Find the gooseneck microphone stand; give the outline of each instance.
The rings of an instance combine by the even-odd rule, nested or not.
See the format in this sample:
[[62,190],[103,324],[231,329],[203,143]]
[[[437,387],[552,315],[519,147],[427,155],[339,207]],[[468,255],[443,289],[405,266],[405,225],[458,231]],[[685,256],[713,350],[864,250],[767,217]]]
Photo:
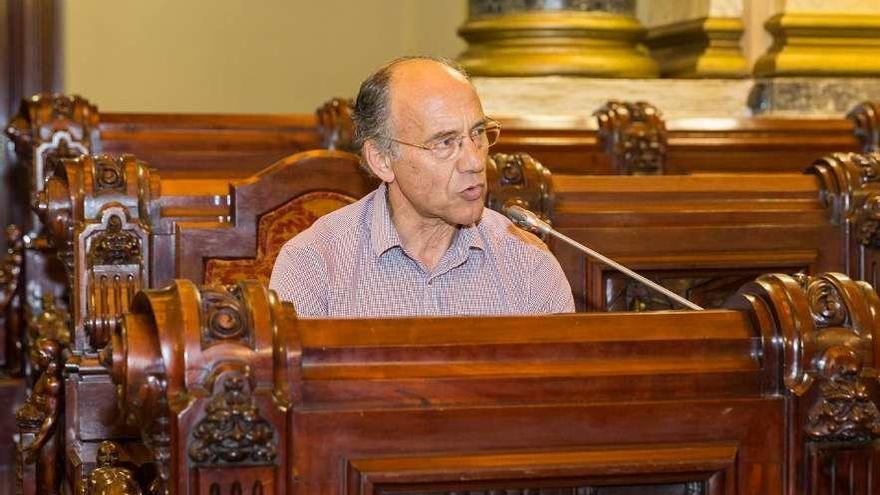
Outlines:
[[570,245],[593,258],[602,262],[616,269],[643,284],[671,299],[682,306],[694,310],[702,310],[705,309],[680,296],[624,266],[585,246],[552,228],[548,223],[540,219],[536,214],[517,205],[511,205],[504,208],[504,213],[518,226],[526,230],[552,236]]

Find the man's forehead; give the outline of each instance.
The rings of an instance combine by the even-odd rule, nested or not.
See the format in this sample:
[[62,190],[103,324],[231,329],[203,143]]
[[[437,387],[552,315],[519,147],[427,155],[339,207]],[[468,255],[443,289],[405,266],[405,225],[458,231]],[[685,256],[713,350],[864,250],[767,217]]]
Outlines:
[[430,115],[432,123],[438,124],[447,119],[457,120],[464,116],[476,119],[482,118],[482,106],[472,85],[462,74],[449,67],[436,61],[404,61],[407,66],[397,67],[392,75],[390,90],[390,100],[392,112],[396,119],[407,121],[422,120]]

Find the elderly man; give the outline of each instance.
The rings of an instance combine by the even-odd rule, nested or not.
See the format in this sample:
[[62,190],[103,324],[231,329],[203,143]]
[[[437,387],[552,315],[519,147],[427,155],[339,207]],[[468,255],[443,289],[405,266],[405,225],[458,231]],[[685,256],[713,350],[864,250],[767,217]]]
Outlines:
[[486,189],[485,165],[489,147],[498,140],[500,126],[484,115],[479,98],[465,74],[445,61],[423,58],[404,58],[387,63],[362,83],[353,112],[356,143],[360,146],[364,163],[382,182],[382,186],[359,201],[327,215],[285,244],[276,261],[269,286],[283,299],[293,302],[299,316],[366,317],[430,315],[481,315],[557,313],[575,310],[570,287],[557,260],[537,238],[516,228],[501,214],[484,208]]

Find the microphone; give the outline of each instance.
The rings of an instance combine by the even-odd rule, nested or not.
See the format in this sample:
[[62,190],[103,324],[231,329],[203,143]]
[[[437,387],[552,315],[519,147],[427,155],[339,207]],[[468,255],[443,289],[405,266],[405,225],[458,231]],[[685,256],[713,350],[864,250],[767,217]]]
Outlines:
[[548,223],[542,220],[534,213],[517,205],[505,205],[503,212],[513,223],[527,231],[535,232],[545,235],[551,235],[561,240],[593,258],[598,260],[612,267],[680,304],[685,307],[694,310],[700,310],[704,309],[628,268],[585,246],[552,228]]

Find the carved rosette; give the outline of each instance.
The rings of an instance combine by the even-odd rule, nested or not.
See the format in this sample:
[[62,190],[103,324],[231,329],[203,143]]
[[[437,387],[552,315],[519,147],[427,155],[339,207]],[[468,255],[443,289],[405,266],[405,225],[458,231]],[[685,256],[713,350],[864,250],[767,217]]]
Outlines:
[[222,343],[238,343],[253,348],[254,344],[253,335],[247,313],[244,307],[243,295],[237,285],[219,289],[207,288],[201,289],[203,324],[202,322],[201,344],[203,349]]
[[341,150],[355,153],[359,151],[354,146],[354,128],[351,114],[354,103],[351,99],[333,98],[324,104],[316,110],[316,115],[319,133],[322,138],[322,143],[325,148],[333,150]]
[[659,175],[664,173],[664,169],[667,149],[667,134],[665,124],[659,111],[648,102],[621,102],[612,100],[594,113],[598,120],[599,140],[606,152],[610,156],[613,168],[618,174],[639,175]]
[[247,465],[272,465],[277,455],[278,436],[272,425],[262,417],[251,390],[248,377],[234,370],[221,377],[222,386],[216,384],[217,389],[205,408],[204,415],[192,430],[188,451],[189,458],[196,466],[211,466],[228,464]]
[[873,338],[880,329],[880,319],[876,318],[880,305],[880,299],[867,283],[853,281],[841,274],[830,273],[814,277],[803,275],[766,275],[741,290],[739,296],[758,294],[773,306],[779,334],[773,339],[780,347],[783,364],[783,383],[789,391],[804,401],[803,429],[808,438],[817,441],[869,441],[880,437],[880,415],[876,403],[878,369],[875,362]]
[[506,205],[515,204],[532,211],[539,215],[545,221],[550,221],[552,215],[553,199],[552,180],[550,171],[526,153],[516,153],[512,154],[496,153],[489,157],[487,164],[487,180],[489,184],[489,192],[487,196],[487,206],[497,211],[501,212]]
[[847,114],[847,118],[853,122],[855,135],[859,140],[861,144],[861,148],[863,152],[873,152],[880,151],[880,102],[866,101],[859,104],[855,107]]
[[99,118],[98,109],[83,97],[58,94],[39,94],[22,101],[18,112],[6,128],[6,133],[15,145],[16,152],[22,162],[30,162],[32,170],[33,191],[42,190],[44,180],[59,164],[61,159],[90,154],[99,143],[98,130]]

